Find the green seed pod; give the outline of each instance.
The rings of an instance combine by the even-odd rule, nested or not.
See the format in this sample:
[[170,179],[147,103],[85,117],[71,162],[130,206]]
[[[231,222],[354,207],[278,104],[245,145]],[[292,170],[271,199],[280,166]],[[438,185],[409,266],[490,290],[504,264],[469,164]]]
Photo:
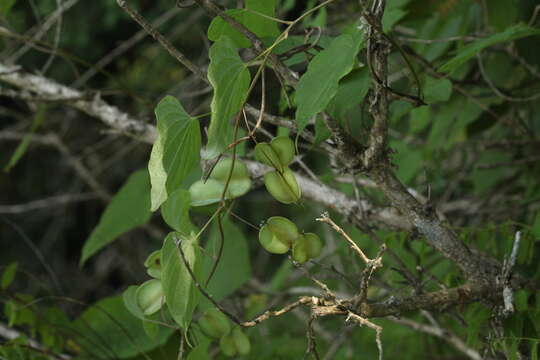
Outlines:
[[162,278],[161,277],[161,250],[156,250],[149,255],[144,263],[144,265],[147,269],[147,274],[152,277],[158,279]]
[[[200,180],[191,185],[190,189],[191,201],[191,206],[203,206],[219,202],[220,201],[226,184],[229,177],[229,173],[233,162],[232,158],[227,158],[218,162],[206,182]],[[234,168],[230,178],[225,196],[225,199],[232,199],[243,195],[248,192],[251,186],[251,182],[246,165],[236,158]]]
[[293,160],[295,155],[295,147],[293,141],[287,136],[280,136],[275,138],[271,142],[271,146],[278,156],[280,160],[281,165],[284,167],[288,166]]
[[189,190],[191,197],[191,206],[202,206],[212,204],[220,201],[224,188],[224,184],[216,180],[210,178],[205,182],[202,180],[197,181],[190,186]]
[[283,166],[280,159],[278,155],[272,147],[271,144],[265,143],[258,143],[254,149],[254,155],[257,160],[265,164],[273,167],[277,169],[282,170]]
[[222,312],[215,308],[211,308],[205,312],[199,320],[198,323],[200,327],[204,334],[211,338],[219,339],[223,336],[229,333],[231,328],[229,320]]
[[221,337],[220,342],[220,348],[223,354],[229,357],[232,357],[238,354],[242,356],[249,354],[251,347],[249,338],[245,335],[239,327],[235,327],[230,333],[225,335]]
[[160,280],[156,279],[152,279],[147,281],[140,285],[136,291],[136,295],[137,303],[140,308],[145,316],[148,316],[153,314],[159,310],[165,302],[165,300],[162,285]]
[[298,202],[301,196],[301,190],[296,180],[294,173],[290,169],[286,168],[281,172],[273,171],[265,174],[264,179],[265,186],[270,194],[277,200],[286,204]]
[[259,240],[264,249],[275,254],[285,254],[299,235],[296,225],[284,217],[276,216],[268,219],[267,223],[262,227],[259,233]]
[[286,136],[280,136],[273,139],[270,144],[266,143],[258,143],[255,148],[254,151],[255,158],[259,161],[275,168],[280,171],[282,171],[291,163],[294,158],[295,152],[294,144],[290,138]]
[[320,239],[316,234],[312,233],[306,233],[306,234],[299,236],[296,240],[293,246],[292,255],[293,259],[299,263],[303,263],[310,259],[317,257],[320,255],[322,248],[322,243]]

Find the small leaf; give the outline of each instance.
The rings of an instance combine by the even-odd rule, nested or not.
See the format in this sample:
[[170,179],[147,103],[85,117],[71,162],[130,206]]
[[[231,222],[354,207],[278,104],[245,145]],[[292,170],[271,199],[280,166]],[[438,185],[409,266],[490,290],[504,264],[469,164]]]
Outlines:
[[113,241],[122,234],[128,231],[146,223],[150,218],[150,184],[147,170],[139,170],[131,175],[115,196],[111,200],[101,217],[98,224],[94,229],[92,233],[83,246],[81,260],[81,265],[99,250]]
[[426,128],[426,126],[430,124],[431,115],[430,106],[421,106],[411,110],[410,115],[410,129],[415,133],[419,132]]
[[[23,138],[17,147],[9,160],[7,165],[2,169],[6,172],[8,172],[15,166],[25,153],[29,145],[33,135],[43,122],[45,115],[45,106],[39,106],[29,131]],[[2,5],[0,5],[0,14],[2,11]]]
[[199,163],[201,142],[199,125],[198,121],[187,114],[178,100],[170,95],[160,101],[155,110],[157,121],[157,128],[158,134],[152,149],[148,166],[152,186],[151,195],[151,210],[155,212],[170,194],[180,187],[183,181],[190,171]]
[[2,276],[0,284],[1,289],[6,289],[10,286],[14,279],[17,271],[18,263],[16,262],[11,262],[4,270],[2,274]]
[[339,81],[351,71],[357,54],[364,42],[361,34],[354,36],[347,34],[343,34],[333,40],[329,47],[317,54],[309,64],[307,72],[301,77],[296,89],[296,101],[297,105],[296,118],[299,133],[304,129],[310,119],[318,113],[324,110],[337,93]]
[[228,37],[223,36],[210,47],[210,63],[208,73],[208,78],[214,89],[214,93],[211,105],[211,117],[208,135],[208,142],[204,157],[210,159],[219,155],[232,141],[233,127],[230,123],[231,118],[239,112],[246,99],[250,81],[250,75],[247,68],[240,58],[234,45]]
[[459,49],[458,54],[439,68],[439,71],[448,73],[454,70],[474,56],[483,49],[498,43],[507,42],[534,35],[540,35],[540,29],[530,27],[521,23],[512,26],[501,32],[492,35],[483,39],[475,41]]
[[0,2],[0,15],[5,16],[7,16],[9,13],[13,5],[15,4],[16,0],[3,0],[1,1]]
[[387,33],[391,30],[393,26],[401,20],[408,12],[400,8],[393,8],[386,11],[385,11],[382,22],[383,26],[383,32]]
[[190,204],[191,200],[189,191],[184,189],[178,189],[171,194],[166,201],[162,204],[161,211],[162,216],[166,223],[174,230],[187,235],[192,231],[195,230],[195,226],[191,222],[189,215]]
[[339,81],[338,89],[335,97],[331,100],[326,109],[331,116],[341,122],[345,121],[345,117],[349,111],[362,102],[370,87],[371,83],[371,78],[369,70],[366,66],[353,70]]
[[[229,16],[246,27],[252,32],[260,38],[270,37],[275,39],[279,34],[279,30],[276,21],[267,18],[249,10],[255,11],[261,14],[274,17],[275,15],[276,0],[246,0],[246,9],[234,9],[225,11],[225,14]],[[236,30],[218,15],[212,21],[208,29],[208,38],[213,41],[217,41],[222,36],[226,36],[230,38],[237,47],[243,48],[250,47],[252,44],[246,37]]]
[[525,290],[519,290],[514,293],[514,298],[516,309],[518,312],[522,312],[527,310],[528,308],[528,299],[529,293]]
[[203,339],[192,349],[187,357],[187,360],[210,360],[211,358],[209,353],[208,352],[208,348],[210,344],[210,341],[206,339]]
[[447,101],[450,97],[452,92],[452,84],[450,80],[446,79],[436,79],[428,76],[424,85],[423,93],[425,94],[425,99],[426,103],[431,104],[437,102],[443,102]]
[[199,319],[198,324],[204,334],[211,338],[218,339],[229,332],[231,328],[230,321],[221,311],[214,307],[215,308],[210,308],[204,312],[202,316]]
[[193,312],[199,301],[199,293],[193,280],[181,256],[180,250],[177,248],[176,239],[180,239],[180,244],[186,260],[195,276],[199,275],[200,262],[198,261],[199,255],[199,250],[196,237],[193,235],[187,236],[176,233],[170,233],[165,239],[162,250],[162,284],[168,309],[176,322],[183,330],[187,330],[191,321]]

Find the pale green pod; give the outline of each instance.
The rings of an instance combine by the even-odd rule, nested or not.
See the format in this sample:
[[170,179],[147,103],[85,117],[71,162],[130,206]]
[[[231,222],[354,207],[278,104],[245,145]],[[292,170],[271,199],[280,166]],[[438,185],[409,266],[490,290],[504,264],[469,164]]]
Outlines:
[[152,279],[147,281],[140,285],[136,291],[136,295],[137,303],[140,308],[145,316],[151,315],[160,310],[165,301],[162,285],[160,280],[156,279]]
[[202,206],[212,204],[220,201],[224,188],[224,184],[214,179],[210,178],[205,182],[202,180],[197,181],[190,186],[189,190],[191,198],[191,206]]
[[265,186],[270,194],[277,200],[286,204],[294,203],[298,202],[301,197],[301,190],[296,180],[294,173],[286,167],[282,172],[274,171],[265,174],[264,179]]
[[283,254],[290,250],[290,244],[286,243],[282,241],[271,232],[268,225],[264,225],[259,232],[259,240],[262,247],[266,250],[271,253],[278,254]]
[[294,159],[295,151],[294,144],[290,138],[286,136],[280,136],[273,139],[270,144],[268,143],[259,143],[255,146],[254,153],[256,160],[273,167],[279,171],[283,171]]
[[152,277],[158,279],[162,278],[161,277],[161,250],[157,250],[153,252],[147,257],[147,258],[144,263],[144,265],[147,269],[147,274]]
[[272,144],[262,142],[257,144],[254,149],[254,155],[257,160],[265,164],[273,167],[282,171],[283,167],[280,158],[276,152],[271,145]]
[[295,147],[293,141],[287,136],[280,136],[274,138],[271,142],[271,146],[272,148],[279,158],[281,165],[284,167],[288,166],[293,160],[295,155]]
[[[210,176],[212,178],[224,183],[226,182],[229,176],[229,173],[233,164],[233,158],[224,158],[219,161],[214,167]],[[235,158],[233,171],[231,175],[231,180],[236,179],[249,179],[249,172],[246,166],[243,162]]]
[[293,245],[292,254],[293,259],[299,263],[303,263],[311,259],[319,256],[322,250],[322,242],[316,234],[312,233],[307,233],[298,237]]
[[251,186],[251,181],[249,177],[247,178],[243,178],[231,179],[228,186],[227,191],[226,199],[231,199],[239,197],[247,193],[249,190]]
[[273,233],[281,239],[291,245],[295,241],[299,234],[297,227],[293,222],[288,219],[284,217],[278,216],[274,216],[267,219],[267,224],[271,231]]
[[222,312],[215,308],[211,308],[204,313],[199,320],[198,323],[200,327],[204,334],[211,338],[218,339],[230,332],[231,328],[229,319],[225,316]]
[[219,202],[220,201],[228,179],[227,191],[224,197],[225,200],[236,198],[243,195],[248,192],[251,186],[251,182],[248,170],[244,163],[237,159],[234,162],[234,167],[230,179],[229,176],[233,162],[233,158],[227,158],[219,161],[214,168],[210,176],[206,181],[200,180],[192,184],[190,188],[191,202],[191,206],[203,206]]

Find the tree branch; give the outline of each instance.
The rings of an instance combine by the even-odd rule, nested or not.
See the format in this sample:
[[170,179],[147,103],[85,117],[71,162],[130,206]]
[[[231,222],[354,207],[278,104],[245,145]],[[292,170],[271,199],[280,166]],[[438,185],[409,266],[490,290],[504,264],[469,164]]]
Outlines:
[[103,101],[98,94],[91,100],[85,100],[85,93],[60,84],[43,76],[35,75],[20,71],[20,67],[14,66],[10,66],[0,61],[0,80],[12,85],[32,92],[44,98],[55,99],[60,99],[64,98],[73,99],[82,99],[67,102],[67,105],[82,111],[91,116],[97,118],[110,127],[122,134],[134,137],[148,143],[153,143],[156,136],[156,131],[154,126],[145,123],[136,119]]

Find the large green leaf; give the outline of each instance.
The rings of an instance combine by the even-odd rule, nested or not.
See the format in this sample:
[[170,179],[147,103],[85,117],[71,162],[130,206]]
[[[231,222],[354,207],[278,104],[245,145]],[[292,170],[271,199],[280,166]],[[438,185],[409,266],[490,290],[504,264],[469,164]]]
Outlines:
[[183,330],[187,329],[191,321],[193,312],[198,303],[200,297],[199,292],[188,270],[185,265],[178,247],[175,240],[180,239],[178,246],[181,246],[185,259],[199,282],[200,267],[199,254],[199,250],[196,237],[192,235],[186,236],[176,233],[170,233],[165,239],[162,250],[162,275],[161,279],[167,306],[171,315],[176,322]]
[[363,36],[359,33],[354,35],[348,34],[341,35],[331,42],[329,47],[325,49],[315,56],[309,65],[306,73],[301,77],[296,90],[296,99],[297,107],[296,116],[297,126],[300,133],[303,130],[311,118],[318,113],[324,110],[332,99],[337,94],[339,81],[352,70],[355,58],[363,42]]
[[131,314],[124,305],[122,295],[101,300],[86,310],[74,323],[75,331],[71,332],[75,337],[76,342],[82,351],[78,359],[123,358],[128,358],[164,344],[174,329],[160,326],[156,338],[151,338],[145,333],[142,321]]
[[371,84],[371,80],[370,73],[367,67],[362,67],[352,71],[340,80],[337,92],[334,98],[331,100],[326,109],[331,116],[339,121],[343,121],[350,110],[361,103],[368,91]]
[[187,174],[199,163],[201,142],[199,124],[197,120],[188,115],[178,100],[170,95],[160,101],[155,110],[158,135],[152,149],[148,166],[152,188],[151,189],[151,210],[155,211],[168,198],[169,194],[179,188]]
[[174,230],[186,235],[191,233],[195,228],[191,221],[189,216],[190,202],[190,194],[188,190],[182,189],[178,189],[169,196],[166,202],[162,204],[161,210],[162,216],[166,223]]
[[211,119],[208,136],[208,142],[205,154],[205,158],[210,159],[219,155],[227,146],[232,141],[233,127],[230,121],[233,116],[238,113],[246,99],[250,81],[250,75],[247,68],[238,55],[237,50],[232,41],[227,37],[223,36],[210,47],[210,64],[208,72],[208,78],[214,89],[214,93],[211,105]]
[[448,73],[454,70],[474,56],[483,49],[498,43],[512,41],[521,38],[533,35],[540,35],[540,29],[530,27],[524,24],[516,24],[506,29],[505,31],[497,33],[483,39],[475,41],[461,48],[456,56],[444,64],[439,69],[439,71]]
[[113,241],[120,235],[136,227],[144,224],[149,220],[151,215],[150,208],[150,183],[148,173],[145,168],[132,174],[118,192],[112,199],[103,213],[97,225],[90,236],[86,241],[82,249],[81,264],[94,254],[99,250]]
[[[242,231],[238,229],[235,225],[225,218],[222,222],[224,236],[223,251],[221,258],[214,274],[206,290],[218,301],[231,294],[251,278],[251,267],[249,255],[249,247]],[[206,280],[219,252],[220,238],[220,234],[216,221],[211,232],[210,238],[206,246],[203,267]]]
[[[245,26],[252,32],[260,38],[269,37],[277,37],[279,33],[277,22],[266,17],[259,15],[258,13],[272,17],[276,16],[275,15],[276,0],[246,0],[245,9],[236,9],[228,10],[224,13]],[[224,20],[220,16],[216,16],[212,21],[208,29],[208,38],[213,41],[217,41],[222,35],[229,37],[237,47],[243,48],[250,47],[251,43],[246,37],[236,30]]]

